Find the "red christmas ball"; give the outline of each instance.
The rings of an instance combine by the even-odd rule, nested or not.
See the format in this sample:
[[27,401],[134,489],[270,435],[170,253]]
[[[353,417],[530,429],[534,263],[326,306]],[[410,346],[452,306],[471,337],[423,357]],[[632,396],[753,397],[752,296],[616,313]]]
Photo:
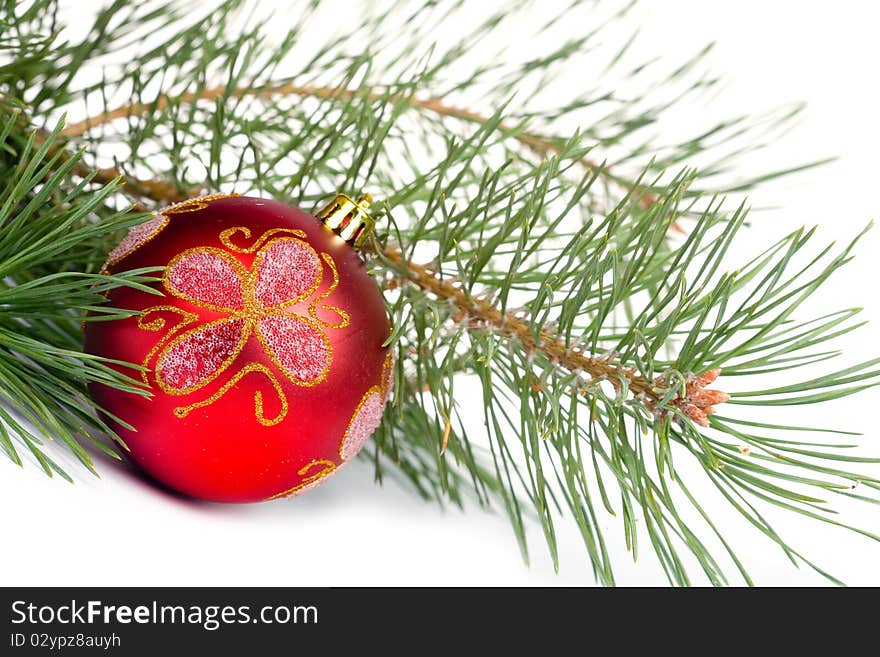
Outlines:
[[128,447],[131,459],[158,481],[192,497],[225,502],[253,502],[300,493],[318,484],[358,452],[379,423],[391,383],[392,355],[381,345],[391,331],[380,291],[353,247],[313,216],[277,201],[237,196],[211,196],[172,206],[136,228],[110,253],[105,269],[111,273],[145,267],[163,266],[162,282],[153,285],[159,295],[132,288],[118,288],[109,293],[108,304],[137,312],[128,319],[86,323],[85,346],[87,353],[143,366],[142,383],[152,394],[147,398],[94,383],[90,390],[95,403]]

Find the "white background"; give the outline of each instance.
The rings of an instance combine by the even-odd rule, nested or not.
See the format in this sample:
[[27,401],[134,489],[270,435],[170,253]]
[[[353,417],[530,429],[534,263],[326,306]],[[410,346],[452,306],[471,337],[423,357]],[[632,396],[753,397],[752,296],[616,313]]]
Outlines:
[[[119,466],[103,465],[100,480],[70,468],[78,477],[75,485],[48,479],[34,467],[20,468],[0,459],[3,568],[0,583],[10,585],[590,585],[594,582],[574,529],[560,523],[561,572],[554,574],[537,527],[532,528],[532,566],[523,564],[506,519],[476,510],[443,512],[390,483],[382,488],[373,485],[369,467],[357,464],[340,472],[326,485],[296,500],[245,506],[226,506],[183,501],[160,492]],[[872,218],[880,218],[878,77],[880,12],[875,3],[854,1],[833,3],[751,0],[734,3],[668,0],[636,8],[645,28],[636,47],[644,55],[692,52],[711,39],[720,43],[709,59],[729,83],[711,105],[679,110],[714,113],[720,119],[745,108],[759,110],[798,100],[808,101],[808,109],[799,125],[773,148],[767,162],[791,164],[829,155],[840,156],[833,164],[763,188],[752,196],[755,206],[775,206],[755,216],[754,225],[735,247],[747,255],[799,224],[820,224],[820,239],[849,238]],[[839,342],[855,360],[879,354],[880,300],[876,292],[880,266],[880,231],[874,230],[859,247],[857,259],[824,290],[814,309],[864,305],[872,325]],[[780,518],[789,541],[851,584],[880,585],[880,545],[842,531]],[[793,569],[774,545],[735,522],[732,538],[758,583],[768,585],[822,583],[810,571]],[[873,390],[828,409],[805,407],[800,422],[838,425],[865,431],[863,455],[880,455],[880,435],[876,417],[880,393]],[[624,550],[618,521],[608,517],[605,524],[621,585],[653,585],[665,582],[645,543],[638,566]],[[880,507],[847,508],[846,520],[880,532]]]

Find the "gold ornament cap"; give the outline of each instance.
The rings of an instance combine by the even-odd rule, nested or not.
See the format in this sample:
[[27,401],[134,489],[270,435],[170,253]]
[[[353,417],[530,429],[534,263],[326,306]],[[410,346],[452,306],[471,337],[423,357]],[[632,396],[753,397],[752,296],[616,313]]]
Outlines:
[[355,248],[362,246],[374,229],[375,221],[368,210],[373,198],[368,193],[363,195],[356,201],[344,194],[339,194],[326,206],[315,215],[324,225]]

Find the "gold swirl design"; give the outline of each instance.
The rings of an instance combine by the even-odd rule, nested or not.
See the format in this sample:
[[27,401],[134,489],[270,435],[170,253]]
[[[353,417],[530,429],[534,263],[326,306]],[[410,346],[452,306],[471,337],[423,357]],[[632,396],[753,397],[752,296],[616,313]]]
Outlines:
[[[154,317],[153,313],[166,311],[178,314],[182,318],[151,349],[143,363],[142,381],[149,386],[147,373],[153,360],[158,358],[159,364],[152,370],[156,385],[167,394],[179,396],[192,394],[220,377],[239,358],[251,336],[255,337],[274,366],[298,387],[311,387],[324,382],[329,372],[333,351],[332,342],[323,329],[347,327],[350,323],[350,315],[339,307],[321,304],[339,287],[339,274],[333,259],[328,253],[318,254],[309,243],[294,236],[274,237],[281,233],[306,236],[305,232],[294,229],[269,229],[254,244],[248,247],[233,244],[232,237],[240,234],[249,240],[252,234],[247,227],[239,226],[221,231],[220,238],[225,247],[240,253],[257,252],[251,268],[246,268],[236,257],[221,249],[206,246],[187,249],[172,258],[163,275],[164,288],[168,293],[202,309],[224,313],[224,317],[192,326],[201,319],[197,314],[171,306],[157,306],[145,309],[137,320],[140,329],[160,332],[169,324],[164,317]],[[307,291],[275,305],[263,306],[255,296],[260,266],[264,259],[265,249],[282,240],[296,242],[307,249],[317,266],[316,279]],[[228,323],[240,323],[235,342],[213,370],[185,387],[177,387],[165,381],[160,373],[164,355],[198,335],[209,335]],[[229,301],[234,307],[226,307],[216,304],[225,302],[198,298],[188,289],[177,289],[171,279],[171,269],[184,258],[196,253],[205,254],[225,263],[241,287],[242,296],[241,303]],[[274,316],[300,323],[320,339],[326,358],[321,370],[311,378],[301,377],[284,365],[263,333],[260,322]],[[174,414],[180,418],[186,417],[191,411],[211,404],[224,395],[246,375],[255,372],[264,374],[270,381],[281,403],[281,410],[275,418],[265,418],[262,392],[255,392],[255,417],[263,426],[275,426],[288,415],[288,402],[278,378],[271,369],[257,362],[251,362],[242,366],[236,374],[215,393],[206,399],[189,405],[175,407]],[[333,276],[328,288],[309,303],[307,313],[300,314],[283,312],[288,306],[305,301],[319,290],[325,275],[323,263]],[[337,322],[329,322],[318,318],[318,311],[332,311],[339,317]]]
[[187,200],[169,207],[156,213],[154,218],[162,218],[161,222],[153,232],[144,239],[122,253],[108,258],[101,269],[101,274],[109,274],[110,268],[129,256],[141,249],[161,234],[170,223],[169,215],[181,214],[198,211],[207,208],[210,202],[221,199],[238,197],[240,194],[216,194]]
[[224,395],[249,373],[256,372],[263,374],[267,377],[276,393],[281,405],[279,413],[273,418],[266,418],[265,416],[262,391],[255,391],[254,398],[255,417],[262,426],[273,426],[279,423],[286,417],[289,408],[288,402],[280,383],[274,373],[262,364],[256,363],[250,363],[241,369],[215,393],[204,400],[185,406],[176,407],[173,412],[179,418],[185,418],[191,411],[214,403]]
[[315,322],[327,328],[338,329],[344,328],[348,326],[350,322],[350,318],[349,314],[337,306],[329,305],[320,306],[322,310],[335,312],[340,319],[340,321],[334,324],[323,320],[317,317],[318,304],[331,295],[335,290],[339,283],[339,276],[335,263],[329,254],[322,252],[321,258],[331,271],[332,275],[332,282],[324,292],[316,296],[310,304],[308,309],[309,315]]
[[217,194],[193,198],[173,205],[161,212],[162,215],[177,214],[181,214],[194,212],[202,210],[208,207],[211,202],[219,199],[240,197],[236,192],[229,194]]
[[383,398],[387,400],[390,395],[391,394],[394,382],[394,374],[393,370],[395,361],[394,351],[390,348],[383,362],[381,381],[381,383]]
[[220,239],[222,244],[232,251],[239,253],[252,253],[259,249],[268,239],[274,235],[281,234],[287,234],[302,238],[308,237],[305,232],[299,229],[277,228],[268,230],[256,241],[251,245],[247,247],[237,245],[232,240],[232,236],[237,233],[241,233],[245,239],[250,239],[252,234],[249,228],[242,226],[238,226],[223,230],[220,234]]
[[297,474],[303,477],[308,472],[316,467],[321,468],[316,473],[307,476],[298,484],[291,488],[271,496],[266,500],[272,500],[282,498],[289,497],[306,487],[326,477],[334,472],[337,466],[334,462],[326,459],[315,459],[299,470]]
[[147,321],[148,314],[162,312],[168,312],[181,315],[182,319],[167,332],[148,353],[142,364],[141,379],[145,385],[149,385],[147,373],[149,369],[149,364],[152,359],[165,344],[177,331],[199,319],[198,315],[172,306],[154,306],[143,311],[137,318],[137,324],[140,329],[151,331],[159,331],[166,327],[166,320],[161,317]]

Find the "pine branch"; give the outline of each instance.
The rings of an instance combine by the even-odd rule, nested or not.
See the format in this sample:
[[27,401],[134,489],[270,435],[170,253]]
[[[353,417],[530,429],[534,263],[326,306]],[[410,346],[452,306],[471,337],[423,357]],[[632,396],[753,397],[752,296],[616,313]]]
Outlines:
[[[510,313],[501,313],[498,308],[483,300],[472,298],[422,265],[405,260],[398,248],[391,246],[382,250],[382,256],[405,271],[405,276],[440,299],[452,301],[474,326],[484,322],[517,338],[531,351],[542,351],[552,362],[558,362],[572,372],[585,372],[595,379],[609,380],[617,387],[620,377],[628,379],[628,389],[653,409],[666,392],[662,387],[662,381],[652,382],[636,375],[633,370],[615,366],[606,358],[586,355],[563,344],[562,340],[543,331],[535,337],[526,324]],[[256,89],[229,88],[220,86],[175,97],[161,96],[149,103],[130,103],[114,108],[65,127],[60,134],[67,138],[80,137],[95,128],[118,119],[148,114],[172,106],[248,96],[263,98],[288,95],[309,96],[330,100],[349,101],[356,97],[385,103],[404,104],[441,115],[486,125],[490,120],[474,111],[445,104],[440,98],[421,100],[370,90],[285,83]],[[141,197],[160,203],[172,204],[198,194],[197,190],[190,190],[190,196],[183,196],[167,183],[155,180],[129,180],[115,169],[107,168],[97,171],[101,181],[119,178],[126,182],[128,190]],[[502,123],[495,128],[504,133],[513,133],[515,139],[542,156],[563,153],[563,148],[558,143],[541,136],[517,131]],[[711,404],[702,404],[700,395],[696,390],[691,394],[685,394],[680,400],[689,409],[689,417],[701,424],[708,426],[702,408],[711,408]],[[637,192],[640,205],[646,209],[656,202],[656,195],[638,185],[623,185],[629,193]],[[608,174],[606,168],[585,157],[579,160],[586,169]],[[695,399],[697,405],[682,400]]]
[[[61,163],[72,162],[72,174],[95,185],[104,186],[120,183],[126,186],[124,192],[134,200],[132,209],[143,213],[148,208],[136,199],[147,199],[166,204],[178,203],[199,194],[199,189],[190,189],[188,194],[183,194],[175,187],[164,182],[156,180],[139,180],[123,176],[115,167],[109,167],[93,169],[84,164],[80,159],[80,155],[71,151],[65,139],[55,139],[56,136],[44,130],[32,128],[16,113],[19,118],[20,129],[33,135],[34,143],[38,146],[49,144],[47,154],[51,157],[58,156]],[[59,134],[64,136],[64,130]]]
[[[466,320],[470,326],[488,325],[519,340],[530,352],[542,352],[551,362],[558,363],[573,373],[587,373],[591,378],[609,381],[619,390],[619,379],[626,379],[628,390],[643,401],[649,409],[654,410],[667,391],[662,380],[650,381],[636,374],[634,370],[614,365],[609,358],[590,356],[568,346],[559,337],[542,330],[536,337],[528,326],[511,312],[503,313],[494,305],[482,299],[471,297],[448,280],[444,280],[425,266],[405,259],[397,246],[386,246],[379,251],[380,255],[400,269],[400,275],[441,300],[451,301],[461,311],[456,321]],[[709,377],[702,376],[694,378],[683,393],[666,401],[671,404],[679,406],[691,420],[708,427],[705,410],[728,399],[726,394],[719,391],[704,391],[703,387],[715,380],[719,371],[713,371]],[[129,193],[160,204],[173,204],[181,200],[178,192],[162,181],[148,180],[129,181],[116,169],[108,168],[97,171],[101,178],[96,180],[121,180]],[[73,129],[63,129],[60,134],[67,136],[77,135],[82,124],[76,124]],[[444,444],[448,439],[448,430],[444,428]],[[77,167],[74,172],[82,176],[81,168]],[[113,113],[108,113],[102,118],[108,118]]]
[[[396,399],[372,445],[376,479],[401,478],[425,498],[463,506],[468,499],[505,512],[527,557],[526,526],[536,516],[555,564],[558,558],[556,527],[562,516],[578,528],[598,582],[614,584],[613,559],[605,545],[602,513],[614,513],[634,554],[646,537],[671,583],[691,583],[693,562],[712,584],[724,584],[731,566],[749,584],[748,571],[685,464],[696,464],[707,486],[790,559],[833,579],[768,523],[768,507],[838,526],[831,501],[840,497],[878,503],[880,478],[868,469],[879,461],[854,450],[849,433],[791,426],[770,415],[778,406],[828,402],[878,384],[878,360],[829,369],[834,339],[860,326],[855,308],[801,319],[805,303],[849,260],[856,244],[812,250],[812,230],[794,231],[751,259],[739,253],[734,240],[746,221],[746,209],[725,204],[714,192],[745,189],[802,167],[741,179],[736,158],[773,140],[794,114],[786,111],[760,121],[744,116],[695,129],[677,143],[662,142],[663,115],[717,82],[699,70],[703,52],[679,67],[631,59],[628,37],[614,36],[600,44],[597,36],[626,25],[626,7],[576,5],[546,24],[527,20],[551,48],[530,54],[528,37],[513,37],[506,52],[499,26],[522,8],[504,5],[462,31],[455,3],[427,3],[375,12],[320,48],[298,46],[319,6],[310,3],[281,20],[291,31],[271,40],[265,16],[241,28],[241,6],[231,0],[195,10],[185,5],[114,2],[98,12],[89,35],[59,39],[49,0],[35,0],[1,19],[16,25],[15,36],[0,40],[0,110],[22,112],[6,125],[0,160],[2,171],[0,266],[8,276],[0,290],[0,375],[6,406],[0,406],[1,446],[19,463],[16,438],[48,472],[59,469],[20,418],[31,419],[40,435],[57,435],[79,457],[84,442],[104,431],[82,395],[85,383],[99,376],[120,387],[130,385],[80,353],[77,324],[87,312],[106,322],[127,312],[100,306],[100,291],[119,285],[149,285],[150,271],[102,279],[96,271],[124,228],[146,217],[126,213],[133,199],[138,210],[153,210],[191,195],[216,191],[264,194],[307,208],[333,191],[368,189],[379,199],[380,226],[368,265],[383,284],[398,354]],[[462,411],[458,385],[467,376],[482,386],[483,428]],[[720,415],[708,412],[727,395],[708,388],[719,369],[731,394]],[[542,107],[543,90],[557,80],[565,91],[552,107]],[[444,21],[456,25],[454,40],[434,44],[432,35]],[[72,112],[92,118],[58,132],[55,119]],[[785,371],[784,385],[767,385],[762,376]],[[496,44],[498,53],[471,57],[477,47]],[[43,374],[28,388],[34,366]]]
[[[352,89],[340,87],[304,85],[289,82],[260,88],[229,88],[221,86],[204,89],[197,93],[186,93],[175,97],[161,96],[150,102],[127,103],[112,109],[106,109],[100,113],[68,126],[62,132],[63,136],[72,138],[81,137],[93,129],[118,119],[129,119],[163,110],[171,106],[251,96],[264,99],[280,96],[308,96],[331,101],[348,102],[355,98],[411,107],[431,112],[441,116],[484,125],[489,122],[489,118],[473,110],[446,104],[442,98],[419,99],[373,89]],[[542,157],[563,152],[564,145],[559,140],[528,132],[502,123],[497,128],[500,132],[512,134],[516,140],[529,148]],[[625,191],[637,193],[641,206],[648,209],[656,200],[656,196],[650,189],[612,177],[610,167],[583,156],[579,161],[588,170],[594,170],[620,184]],[[158,193],[162,200],[184,200],[176,192],[159,189]],[[133,183],[137,185],[164,184],[155,181]]]
[[[610,356],[602,357],[588,355],[566,344],[560,337],[543,330],[537,334],[522,320],[511,312],[503,313],[494,305],[486,300],[470,296],[448,279],[442,279],[425,266],[406,260],[399,249],[393,246],[386,246],[380,251],[381,256],[398,267],[402,276],[434,295],[437,299],[450,301],[459,311],[453,319],[476,329],[488,326],[519,341],[529,355],[533,355],[539,352],[551,363],[557,364],[575,374],[585,373],[595,380],[607,380],[620,392],[621,380],[625,380],[628,391],[642,402],[650,412],[658,412],[661,401],[680,409],[689,419],[702,426],[709,426],[707,415],[714,412],[714,406],[728,400],[728,394],[715,390],[706,390],[705,386],[714,382],[721,370],[714,370],[690,379],[684,389],[665,399],[670,390],[662,377],[651,381],[637,374],[634,369],[615,365]],[[441,453],[448,442],[449,424],[444,426]],[[536,384],[532,389],[540,393],[540,384]]]
[[[136,270],[112,277],[93,272],[98,263],[79,262],[74,270],[67,267],[68,249],[88,244],[97,234],[117,234],[142,221],[145,216],[112,210],[104,204],[118,190],[117,177],[96,192],[85,191],[95,181],[92,171],[77,185],[69,179],[85,170],[78,155],[65,152],[57,140],[61,125],[48,133],[29,132],[21,141],[14,131],[22,124],[18,112],[8,115],[0,132],[0,145],[13,162],[6,170],[6,185],[0,194],[0,223],[3,227],[0,249],[0,381],[1,447],[16,464],[23,465],[14,441],[18,440],[48,475],[57,474],[70,480],[68,473],[43,449],[45,439],[59,439],[85,467],[94,472],[94,461],[81,442],[117,458],[116,452],[98,438],[101,434],[113,437],[113,432],[90,408],[85,386],[96,381],[139,395],[148,394],[134,377],[117,371],[114,362],[81,352],[79,325],[88,311],[93,322],[131,316],[132,311],[104,306],[104,294],[115,287],[128,286],[155,293],[148,285],[156,280],[149,270]],[[94,215],[102,216],[100,225],[91,220]]]
[[[380,249],[381,257],[399,268],[402,276],[442,300],[450,301],[461,311],[456,321],[466,320],[470,326],[488,325],[519,340],[529,352],[540,352],[552,362],[557,363],[574,373],[586,373],[593,379],[610,381],[619,391],[621,379],[627,379],[627,390],[644,402],[647,408],[653,412],[668,392],[662,377],[650,382],[632,369],[617,366],[607,357],[590,356],[565,344],[563,340],[542,330],[537,335],[512,312],[503,313],[495,306],[485,300],[472,297],[425,266],[405,259],[400,249],[392,245]],[[288,84],[264,89],[250,90],[218,88],[203,91],[197,97],[191,94],[175,98],[161,97],[149,105],[125,105],[64,128],[60,134],[68,138],[76,137],[103,123],[175,104],[215,99],[226,95],[240,97],[244,95],[267,96],[282,94],[309,95],[332,99],[350,99],[359,92],[323,87],[301,87]],[[727,400],[728,396],[720,391],[705,391],[704,386],[713,382],[720,371],[714,370],[690,380],[684,390],[663,401],[682,410],[688,418],[703,426],[708,426],[707,412],[714,412],[714,406]],[[97,171],[102,180],[121,179],[130,193],[157,203],[174,204],[184,199],[173,187],[161,181],[151,180],[128,181],[118,170],[108,168]],[[419,107],[457,118],[464,118],[483,124],[488,120],[475,112],[446,106],[437,99],[416,103]],[[549,151],[562,152],[559,147],[544,139],[531,135],[520,135],[515,137],[542,154]],[[647,210],[656,200],[656,196],[639,195],[639,204]],[[601,173],[604,169],[581,157],[580,163]],[[362,94],[373,100],[380,99],[400,102],[395,98],[387,99],[374,92]],[[442,446],[448,442],[449,427],[445,425]],[[508,128],[500,124],[496,130],[508,132]],[[629,192],[642,191],[636,184]]]

